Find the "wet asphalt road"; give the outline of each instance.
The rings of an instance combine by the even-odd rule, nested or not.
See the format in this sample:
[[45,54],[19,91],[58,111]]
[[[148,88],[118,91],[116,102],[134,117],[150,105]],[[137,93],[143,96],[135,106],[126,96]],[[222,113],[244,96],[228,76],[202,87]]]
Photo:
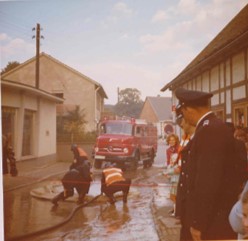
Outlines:
[[[156,188],[162,188],[153,184],[166,181],[161,175],[162,170],[161,167],[165,161],[165,145],[159,145],[158,151],[153,168],[145,169],[139,167],[137,171],[129,171],[125,174],[132,179],[133,183],[128,200],[128,204],[123,204],[121,198],[118,198],[116,204],[111,206],[108,202],[97,200],[91,204],[78,210],[69,222],[51,231],[28,237],[18,240],[47,240],[51,241],[64,240],[115,240],[124,241],[129,240],[146,241],[151,240],[155,241],[159,239],[150,207],[154,192]],[[53,207],[49,201],[35,198],[30,196],[30,191],[41,186],[45,186],[52,181],[48,180],[43,182],[20,189],[6,193],[4,196],[4,208],[5,234],[7,240],[13,237],[19,237],[24,234],[37,231],[57,224],[65,219],[77,205],[73,202],[61,202],[58,207]],[[95,183],[100,182],[100,171],[94,172]]]

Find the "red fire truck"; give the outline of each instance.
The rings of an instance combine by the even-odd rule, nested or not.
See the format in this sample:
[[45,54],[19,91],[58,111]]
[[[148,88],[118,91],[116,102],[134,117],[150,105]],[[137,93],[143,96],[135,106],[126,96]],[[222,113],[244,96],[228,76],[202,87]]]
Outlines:
[[152,166],[157,150],[157,128],[153,124],[149,124],[144,120],[134,119],[132,118],[128,120],[106,120],[102,121],[99,125],[99,134],[96,141],[94,151],[94,167],[97,169],[101,168],[103,163],[106,162],[116,163],[120,167],[124,168],[128,166],[135,170],[140,162],[143,164],[144,168]]

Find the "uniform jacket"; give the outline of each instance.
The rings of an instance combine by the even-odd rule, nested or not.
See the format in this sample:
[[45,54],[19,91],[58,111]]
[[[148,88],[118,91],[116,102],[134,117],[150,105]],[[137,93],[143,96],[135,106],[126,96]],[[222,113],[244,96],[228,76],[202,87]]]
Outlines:
[[232,206],[235,202],[237,200],[238,192],[232,178],[233,177],[234,163],[234,139],[227,126],[212,113],[210,113],[202,119],[197,126],[193,137],[182,151],[182,169],[178,186],[178,197],[177,205],[179,206],[180,214],[183,224],[189,227],[194,227],[202,232],[206,232],[214,222],[216,215],[223,211],[229,212]]
[[79,178],[83,178],[83,179],[88,181],[92,181],[90,168],[91,168],[89,161],[85,161],[81,162],[73,163],[70,165],[70,170],[76,170],[78,173]]
[[73,150],[74,158],[75,160],[76,158],[77,162],[85,162],[83,161],[88,160],[88,158],[87,154],[83,149],[79,147],[75,147]]

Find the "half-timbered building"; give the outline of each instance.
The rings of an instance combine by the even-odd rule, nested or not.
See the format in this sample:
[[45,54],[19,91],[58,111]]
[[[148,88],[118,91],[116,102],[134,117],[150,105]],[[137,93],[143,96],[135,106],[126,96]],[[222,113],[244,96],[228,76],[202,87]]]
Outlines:
[[174,94],[175,88],[182,87],[192,90],[198,90],[213,93],[211,104],[212,110],[216,113],[218,117],[228,122],[233,122],[235,126],[248,127],[248,5],[246,5],[224,28],[199,54],[179,75],[163,87],[160,91],[164,91],[168,89],[172,91],[172,101],[173,105],[178,104]]

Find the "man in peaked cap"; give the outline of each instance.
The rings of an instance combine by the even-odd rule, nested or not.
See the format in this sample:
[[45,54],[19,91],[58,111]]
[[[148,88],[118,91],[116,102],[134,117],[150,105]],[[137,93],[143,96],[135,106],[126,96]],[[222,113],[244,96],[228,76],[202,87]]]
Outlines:
[[210,99],[213,95],[210,93],[188,90],[181,88],[177,88],[175,94],[179,102],[176,108],[177,115],[181,115],[187,123],[196,127],[194,135],[187,145],[181,153],[183,162],[180,178],[184,183],[179,183],[178,194],[181,198],[178,204],[181,211],[181,221],[182,225],[180,237],[181,240],[210,240],[235,239],[236,235],[232,230],[228,221],[228,216],[231,209],[238,197],[239,188],[234,175],[235,164],[234,143],[234,138],[227,126],[210,111]]

